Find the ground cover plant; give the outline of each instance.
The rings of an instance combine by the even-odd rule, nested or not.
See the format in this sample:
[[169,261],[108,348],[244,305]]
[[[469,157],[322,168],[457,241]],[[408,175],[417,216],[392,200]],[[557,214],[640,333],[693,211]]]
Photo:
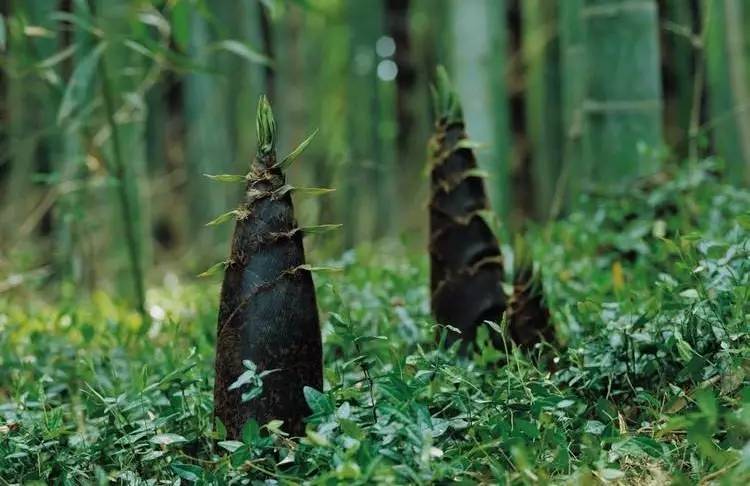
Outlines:
[[[218,284],[171,278],[148,294],[152,326],[142,334],[138,313],[98,292],[85,302],[77,297],[46,303],[40,294],[18,288],[0,300],[0,484],[198,483],[209,484],[375,482],[410,483],[463,482],[599,484],[604,482],[745,484],[750,478],[750,350],[748,346],[750,193],[716,182],[717,162],[709,160],[676,172],[665,171],[617,194],[587,196],[580,209],[563,220],[531,230],[529,251],[543,271],[544,295],[557,331],[556,350],[544,344],[525,354],[512,347],[503,321],[481,328],[476,346],[467,358],[460,358],[457,346],[439,349],[429,309],[427,258],[408,254],[398,246],[362,246],[330,263],[343,271],[315,275],[325,353],[325,390],[307,389],[305,397],[312,412],[301,440],[289,438],[277,422],[248,422],[234,441],[212,428],[213,363]],[[513,271],[513,251],[505,247],[507,282]],[[551,360],[534,359],[545,352]],[[496,348],[493,332],[502,337]]]

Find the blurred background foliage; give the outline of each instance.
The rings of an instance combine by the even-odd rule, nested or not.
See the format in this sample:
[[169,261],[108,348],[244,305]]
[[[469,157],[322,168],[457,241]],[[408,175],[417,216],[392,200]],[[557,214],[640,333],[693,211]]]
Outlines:
[[254,107],[260,93],[269,94],[280,127],[280,151],[290,151],[315,128],[321,130],[301,161],[290,169],[289,180],[293,185],[336,188],[334,195],[297,201],[298,218],[305,224],[344,223],[340,234],[307,242],[314,261],[358,245],[399,238],[412,251],[425,247],[427,190],[425,145],[432,127],[429,85],[438,64],[445,64],[461,93],[470,136],[484,146],[478,153],[494,208],[506,232],[529,221],[559,217],[592,191],[624,189],[624,180],[714,153],[727,162],[717,170],[731,183],[745,186],[750,180],[750,5],[745,0],[165,0],[0,0],[0,292],[30,281],[63,282],[62,293],[103,286],[143,302],[144,283],[161,280],[169,267],[194,275],[227,255],[230,225],[205,228],[205,224],[238,202],[242,185],[216,184],[203,174],[244,174],[255,151]]

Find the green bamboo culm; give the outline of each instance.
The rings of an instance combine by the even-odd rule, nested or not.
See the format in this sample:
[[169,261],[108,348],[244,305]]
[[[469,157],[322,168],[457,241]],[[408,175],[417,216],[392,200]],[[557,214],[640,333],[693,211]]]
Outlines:
[[743,45],[743,34],[747,35],[743,28],[743,9],[750,9],[750,5],[739,0],[707,0],[703,2],[707,24],[706,43],[707,79],[710,115],[707,127],[711,132],[718,154],[726,161],[726,174],[729,181],[737,185],[750,183],[750,72],[747,67]]
[[583,0],[567,0],[559,3],[560,58],[562,85],[562,114],[564,155],[560,178],[558,197],[553,203],[552,216],[556,215],[563,205],[573,205],[582,188],[582,175],[589,172],[584,165],[582,140],[583,132],[582,110],[585,93],[585,80],[583,74],[585,70],[585,53],[583,25],[581,14]]
[[503,265],[498,242],[483,215],[489,211],[489,202],[485,192],[484,182],[465,131],[461,105],[444,69],[438,68],[436,87],[432,89],[436,114],[435,132],[429,143],[431,182],[429,254],[431,266],[431,304],[433,315],[438,323],[459,329],[462,334],[449,333],[447,339],[448,344],[462,338],[462,350],[466,351],[476,336],[477,330],[485,320],[499,322],[505,310],[505,296],[502,289]]
[[[310,269],[305,264],[303,233],[295,221],[290,187],[286,183],[283,170],[306,146],[308,139],[288,157],[277,163],[276,156],[277,128],[270,105],[264,96],[259,101],[256,123],[258,143],[256,156],[248,173],[244,201],[235,212],[237,219],[222,287],[217,331],[216,376],[214,395],[215,416],[225,425],[229,439],[238,439],[244,424],[252,418],[262,425],[273,419],[283,420],[283,430],[293,435],[301,435],[304,431],[304,419],[310,412],[303,393],[304,386],[322,390],[322,347],[316,298]],[[262,378],[262,390],[257,397],[248,393],[239,377],[250,368]]]
[[510,126],[507,94],[506,71],[508,66],[507,45],[507,32],[505,23],[506,0],[450,0],[445,7],[449,14],[451,39],[449,52],[454,83],[458,92],[471,95],[463,97],[463,108],[467,119],[471,120],[472,136],[485,145],[477,155],[479,167],[488,173],[487,192],[493,209],[503,218],[508,218],[511,210],[510,155]]
[[534,203],[534,213],[541,218],[548,218],[559,210],[563,196],[564,186],[559,185],[564,152],[559,148],[563,146],[560,57],[560,44],[556,20],[561,7],[558,2],[552,2],[545,0],[527,0],[521,2],[523,22],[523,47],[527,81],[525,90],[527,127],[533,155],[532,168]]
[[699,10],[697,3],[683,0],[664,0],[660,12],[660,19],[662,26],[663,74],[665,90],[664,95],[664,113],[665,140],[669,146],[674,148],[678,156],[686,156],[689,151],[690,120],[694,107],[696,81],[700,79],[699,88],[703,86],[703,65],[701,47],[697,44],[701,31],[695,31],[696,27],[700,28],[696,18]]
[[662,95],[659,54],[657,9],[654,0],[584,0],[582,15],[585,33],[586,83],[584,107],[584,147],[587,163],[591,171],[586,178],[600,185],[620,187],[624,179],[648,174],[658,170],[657,161],[640,153],[639,146],[658,147],[662,142]]

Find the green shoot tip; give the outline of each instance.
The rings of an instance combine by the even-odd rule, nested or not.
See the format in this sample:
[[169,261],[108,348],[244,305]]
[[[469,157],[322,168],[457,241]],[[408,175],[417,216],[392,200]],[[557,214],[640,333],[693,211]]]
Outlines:
[[436,117],[439,122],[450,123],[463,121],[463,115],[461,105],[457,93],[453,87],[447,72],[443,65],[439,65],[436,71],[436,80],[435,85],[431,87],[434,108]]
[[258,147],[257,151],[259,156],[267,155],[271,153],[275,150],[276,136],[276,124],[270,104],[266,96],[261,95],[258,103],[256,125],[258,143]]

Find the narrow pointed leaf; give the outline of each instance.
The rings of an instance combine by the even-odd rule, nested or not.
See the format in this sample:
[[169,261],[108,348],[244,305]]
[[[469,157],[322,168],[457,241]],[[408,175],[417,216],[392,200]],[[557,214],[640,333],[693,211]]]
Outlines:
[[208,174],[204,174],[204,176],[212,180],[220,182],[227,182],[231,183],[238,182],[245,182],[248,178],[244,175],[222,174],[214,175]]
[[485,148],[487,144],[473,140],[467,138],[463,139],[456,143],[455,149],[468,149],[473,150]]
[[235,40],[226,40],[217,43],[216,48],[228,51],[245,59],[250,62],[265,65],[271,65],[272,63],[271,59],[242,42]]
[[298,228],[306,235],[311,234],[318,234],[325,233],[331,231],[337,230],[343,226],[342,224],[325,224],[321,225],[316,225]]
[[206,226],[214,226],[219,225],[228,221],[239,214],[237,210],[232,210],[222,214],[213,220],[206,224]]
[[344,270],[340,267],[322,266],[315,266],[308,264],[304,264],[297,267],[295,267],[294,271],[302,270],[306,271],[315,272],[338,272]]
[[76,67],[71,76],[67,84],[57,116],[58,123],[69,117],[75,110],[87,100],[90,94],[88,91],[96,72],[99,59],[104,51],[106,44],[101,43],[85,56],[82,60]]
[[[53,67],[63,61],[69,58],[74,54],[78,47],[74,44],[64,49],[41,61],[36,66],[43,69],[48,69]],[[0,51],[2,48],[1,43],[0,45]]]
[[274,193],[274,197],[279,198],[285,196],[287,193],[292,192],[303,195],[308,196],[316,196],[326,194],[334,191],[336,189],[325,188],[297,187],[287,184],[277,189]]
[[279,162],[275,164],[272,168],[278,168],[284,170],[290,166],[304,151],[311,142],[318,132],[317,128],[316,130],[301,143],[289,154],[285,157]]
[[225,261],[222,261],[215,264],[208,269],[202,273],[197,276],[203,278],[209,277],[223,270],[229,265],[229,260]]
[[335,189],[327,188],[301,187],[302,188],[296,187],[292,189],[295,193],[306,196],[317,196],[327,194],[331,192],[335,191]]
[[484,178],[489,178],[489,173],[486,171],[478,168],[474,168],[466,171],[462,173],[462,176],[465,180],[465,178],[474,177],[481,178],[486,179]]

